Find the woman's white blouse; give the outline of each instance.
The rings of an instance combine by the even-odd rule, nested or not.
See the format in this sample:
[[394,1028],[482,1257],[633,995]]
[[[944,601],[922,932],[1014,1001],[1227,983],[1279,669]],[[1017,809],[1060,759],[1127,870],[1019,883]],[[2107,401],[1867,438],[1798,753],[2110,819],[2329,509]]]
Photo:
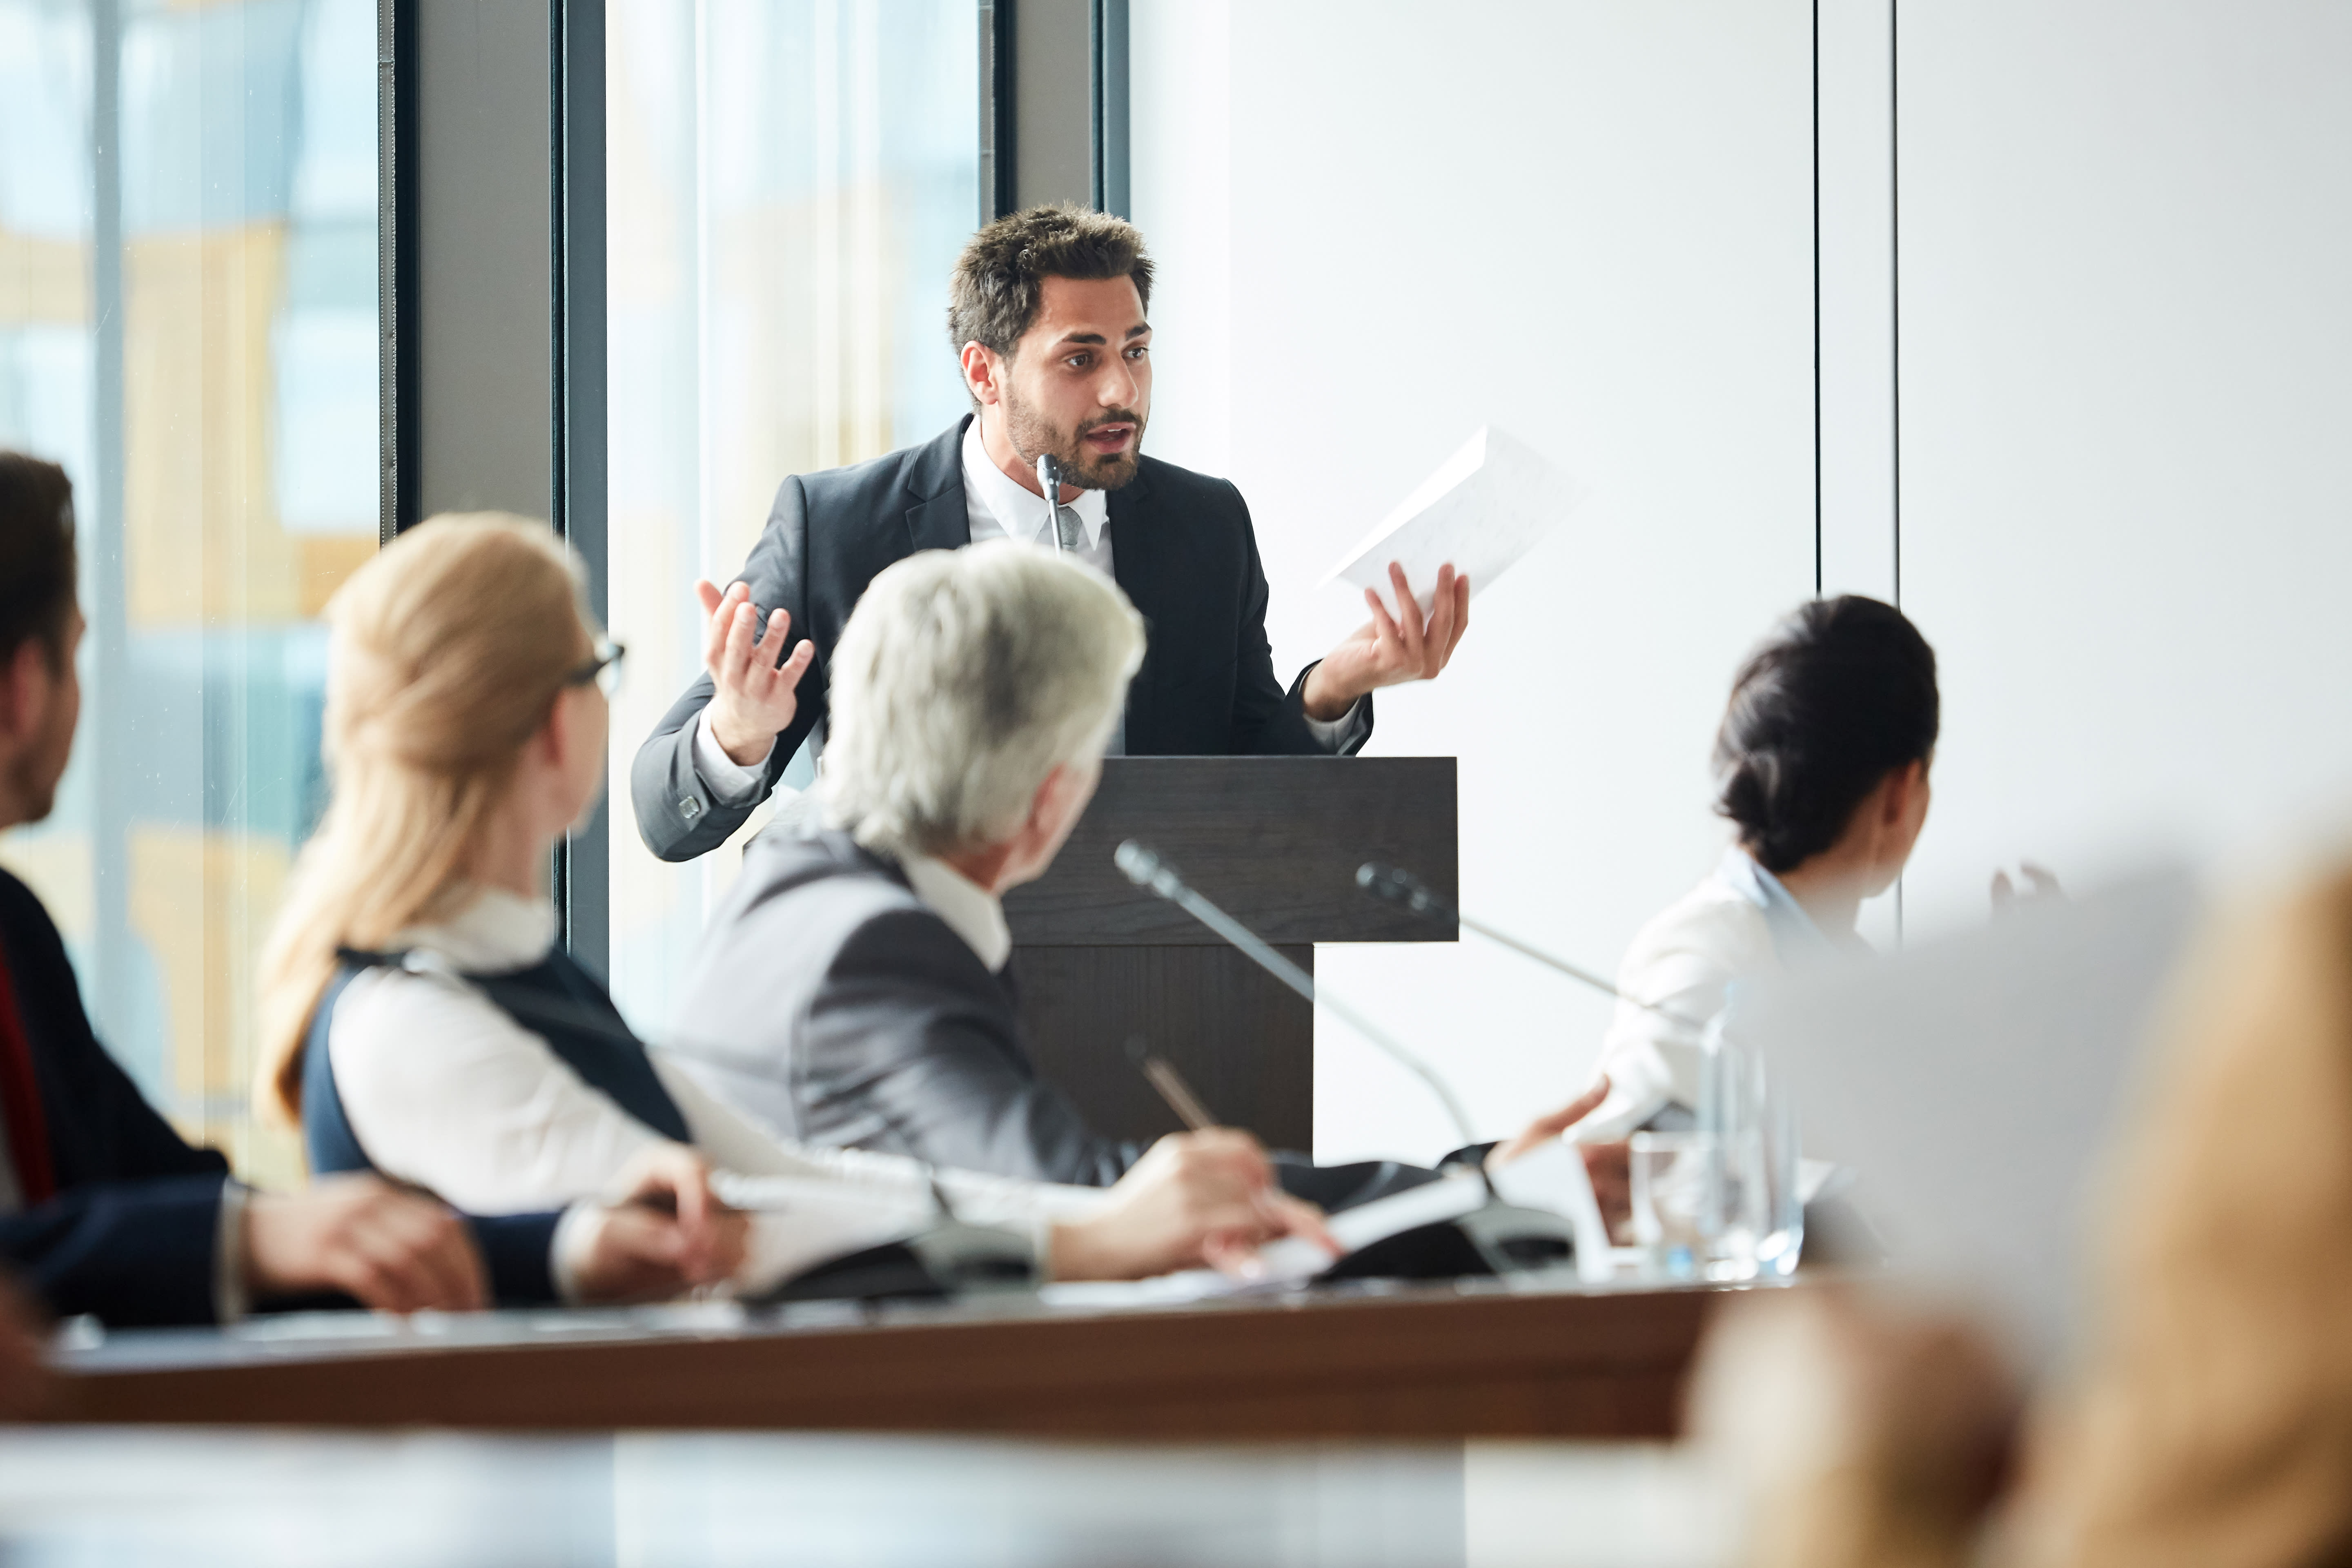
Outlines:
[[[458,1208],[478,1214],[531,1212],[602,1195],[634,1155],[665,1140],[581,1079],[537,1034],[521,1026],[466,980],[467,974],[511,972],[541,962],[551,948],[556,926],[551,905],[484,889],[455,919],[403,931],[387,946],[411,953],[408,968],[373,968],[355,977],[338,998],[330,1026],[329,1054],[346,1117],[358,1142],[383,1174],[427,1187]],[[738,1114],[652,1052],[654,1067],[684,1118],[696,1146],[717,1169],[749,1177],[787,1177],[839,1189],[845,1200],[929,1208],[929,1178],[919,1163],[898,1156],[810,1148],[782,1141]],[[1104,1201],[1102,1192],[951,1171],[940,1178],[962,1219],[1043,1232],[1048,1221],[1089,1214]]]
[[1602,1105],[1570,1130],[1581,1143],[1612,1142],[1629,1135],[1669,1106],[1696,1107],[1699,1095],[1701,1055],[1706,1026],[1727,1005],[1732,984],[1838,952],[1778,879],[1735,846],[1695,889],[1648,922],[1635,937],[1620,966],[1616,984],[1621,994],[1597,1069],[1609,1075],[1612,1088]]

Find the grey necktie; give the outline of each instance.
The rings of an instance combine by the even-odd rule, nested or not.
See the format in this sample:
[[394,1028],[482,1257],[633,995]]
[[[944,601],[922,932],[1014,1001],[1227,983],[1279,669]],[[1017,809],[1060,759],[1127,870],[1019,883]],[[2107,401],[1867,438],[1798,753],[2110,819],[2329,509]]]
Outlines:
[[1057,502],[1055,510],[1060,547],[1063,551],[1074,553],[1081,552],[1087,544],[1082,522],[1074,507]]

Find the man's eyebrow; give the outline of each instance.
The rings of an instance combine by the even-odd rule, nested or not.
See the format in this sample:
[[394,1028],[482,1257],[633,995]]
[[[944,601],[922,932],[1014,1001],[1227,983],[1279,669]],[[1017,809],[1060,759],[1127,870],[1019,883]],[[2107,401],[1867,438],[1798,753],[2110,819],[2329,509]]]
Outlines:
[[[1088,331],[1066,333],[1056,344],[1100,345],[1108,342],[1107,337],[1103,333]],[[1130,327],[1124,335],[1128,340],[1149,333],[1151,330],[1148,322]]]

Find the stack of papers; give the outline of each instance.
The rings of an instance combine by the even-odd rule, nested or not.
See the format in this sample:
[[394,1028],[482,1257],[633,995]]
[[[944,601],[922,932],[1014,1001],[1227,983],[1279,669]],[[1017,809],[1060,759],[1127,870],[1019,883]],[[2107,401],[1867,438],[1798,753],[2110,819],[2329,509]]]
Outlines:
[[1568,475],[1520,441],[1491,426],[1482,428],[1376,526],[1318,586],[1342,581],[1388,593],[1390,562],[1402,565],[1424,613],[1440,566],[1450,563],[1469,579],[1474,598],[1525,553],[1577,506],[1580,488]]

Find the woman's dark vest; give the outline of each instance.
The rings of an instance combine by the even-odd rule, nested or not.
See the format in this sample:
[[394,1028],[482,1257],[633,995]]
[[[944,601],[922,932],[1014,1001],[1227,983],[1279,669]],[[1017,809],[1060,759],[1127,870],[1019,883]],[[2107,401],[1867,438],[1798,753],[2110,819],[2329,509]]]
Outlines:
[[[555,1055],[585,1081],[649,1129],[679,1142],[692,1142],[684,1117],[662,1084],[641,1041],[633,1035],[603,987],[559,948],[536,965],[509,973],[463,976],[465,983],[479,992],[520,1026],[543,1039]],[[375,1166],[353,1133],[336,1084],[329,1045],[335,1005],[352,978],[370,967],[404,967],[408,954],[341,951],[340,967],[313,1014],[305,1044],[302,1103],[305,1141],[313,1174],[375,1171]]]

